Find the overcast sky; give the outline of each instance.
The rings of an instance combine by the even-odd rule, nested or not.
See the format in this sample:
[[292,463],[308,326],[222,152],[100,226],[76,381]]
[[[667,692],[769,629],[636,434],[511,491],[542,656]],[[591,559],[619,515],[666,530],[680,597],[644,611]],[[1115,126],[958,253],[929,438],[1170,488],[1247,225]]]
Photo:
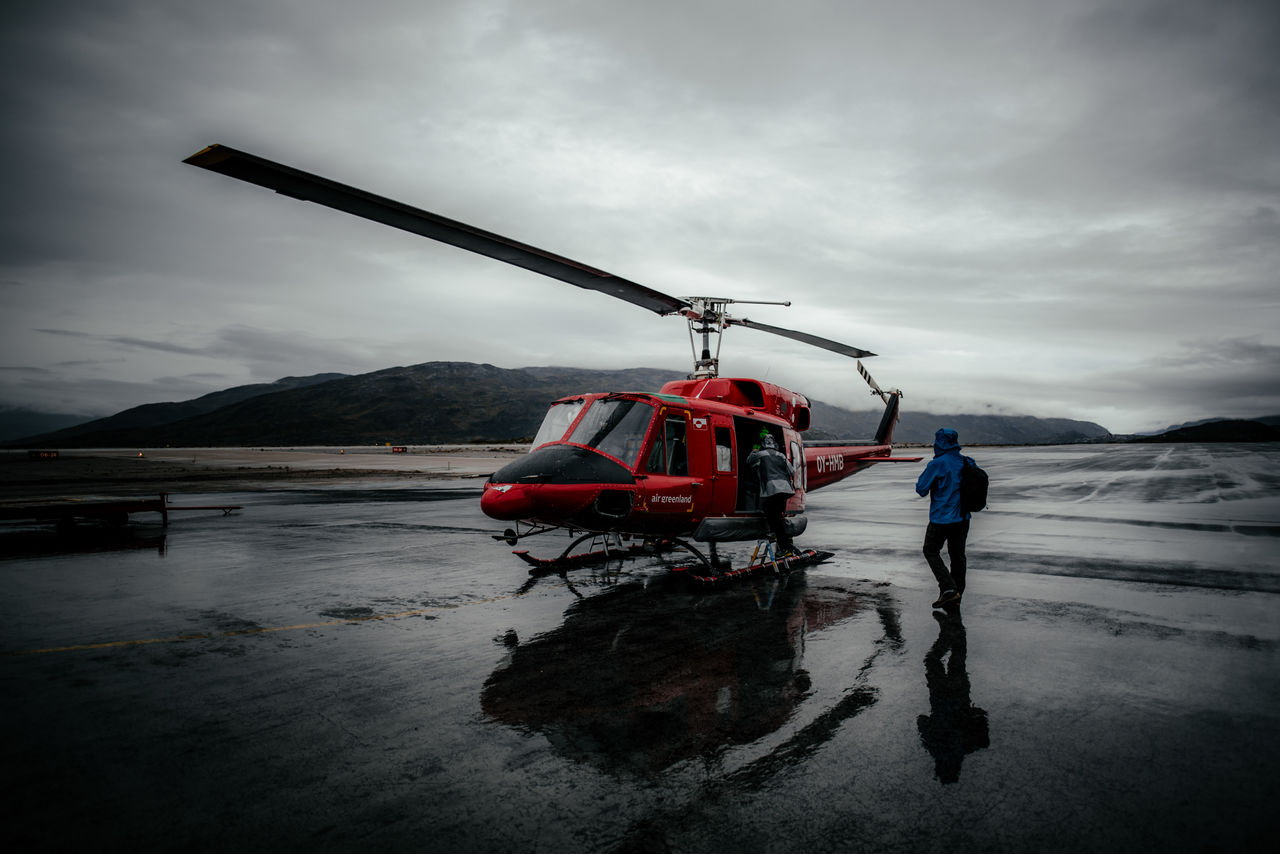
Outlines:
[[[742,306],[737,314],[875,350],[865,366],[916,410],[1012,413],[1089,419],[1122,433],[1211,416],[1260,416],[1280,411],[1280,3],[1227,0],[966,0],[812,0],[283,2],[279,0],[10,2],[0,11],[3,201],[0,237],[0,404],[96,415],[289,375],[356,373],[435,360],[688,371],[691,359],[685,323],[441,244],[281,196],[180,162],[209,143],[224,143],[530,243],[672,294],[792,301],[792,308]],[[849,359],[748,329],[725,335],[722,374],[765,378],[825,401],[867,410],[873,403]]]

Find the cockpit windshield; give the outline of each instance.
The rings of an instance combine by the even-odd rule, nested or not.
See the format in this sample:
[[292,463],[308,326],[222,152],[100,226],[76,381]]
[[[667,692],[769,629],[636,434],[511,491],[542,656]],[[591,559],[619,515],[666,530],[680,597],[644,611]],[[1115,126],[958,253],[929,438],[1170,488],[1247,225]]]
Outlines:
[[641,401],[621,399],[599,399],[592,405],[567,441],[594,448],[619,460],[631,469],[635,465],[655,410],[652,406]]
[[561,440],[586,403],[582,398],[577,400],[560,401],[552,404],[533,440],[530,451],[534,450],[546,443]]

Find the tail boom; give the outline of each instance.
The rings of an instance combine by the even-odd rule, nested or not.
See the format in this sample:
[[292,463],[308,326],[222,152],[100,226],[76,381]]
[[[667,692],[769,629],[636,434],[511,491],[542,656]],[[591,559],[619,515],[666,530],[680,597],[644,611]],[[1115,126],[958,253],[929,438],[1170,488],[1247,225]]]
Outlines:
[[896,462],[919,462],[922,457],[893,457],[891,445],[871,445],[819,446],[805,447],[806,489],[812,491],[836,483],[877,463]]
[[807,489],[811,491],[840,481],[877,463],[890,462],[919,462],[922,457],[892,457],[892,436],[898,420],[899,405],[901,391],[881,392],[859,362],[859,370],[878,393],[884,397],[886,402],[885,410],[871,445],[829,445],[805,447]]

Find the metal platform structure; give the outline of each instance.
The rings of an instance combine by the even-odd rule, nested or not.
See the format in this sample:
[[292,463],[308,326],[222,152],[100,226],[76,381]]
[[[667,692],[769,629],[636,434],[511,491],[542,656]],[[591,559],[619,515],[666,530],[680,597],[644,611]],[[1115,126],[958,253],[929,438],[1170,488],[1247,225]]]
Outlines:
[[0,520],[15,521],[54,521],[61,526],[71,526],[78,520],[92,520],[121,525],[126,524],[132,514],[152,512],[160,513],[162,525],[167,527],[170,513],[182,511],[221,511],[224,516],[241,509],[242,505],[213,505],[191,506],[169,504],[169,493],[160,493],[158,498],[129,497],[113,498],[98,497],[86,498],[74,498],[68,497],[30,501],[0,502]]

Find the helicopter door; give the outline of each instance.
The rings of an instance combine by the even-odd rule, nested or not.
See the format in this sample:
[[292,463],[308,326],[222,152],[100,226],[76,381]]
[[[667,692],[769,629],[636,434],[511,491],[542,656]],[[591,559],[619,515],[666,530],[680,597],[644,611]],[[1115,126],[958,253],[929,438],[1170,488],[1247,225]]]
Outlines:
[[[696,505],[708,499],[698,494],[703,485],[701,480],[692,476],[690,423],[688,413],[682,410],[663,410],[654,437],[643,471],[643,510],[651,517],[667,523],[680,523],[685,516],[692,520]],[[701,432],[706,433],[705,420]]]
[[732,513],[737,503],[738,487],[737,467],[731,422],[715,424],[713,428],[714,454],[714,469],[712,477],[713,489],[713,513],[718,515]]

